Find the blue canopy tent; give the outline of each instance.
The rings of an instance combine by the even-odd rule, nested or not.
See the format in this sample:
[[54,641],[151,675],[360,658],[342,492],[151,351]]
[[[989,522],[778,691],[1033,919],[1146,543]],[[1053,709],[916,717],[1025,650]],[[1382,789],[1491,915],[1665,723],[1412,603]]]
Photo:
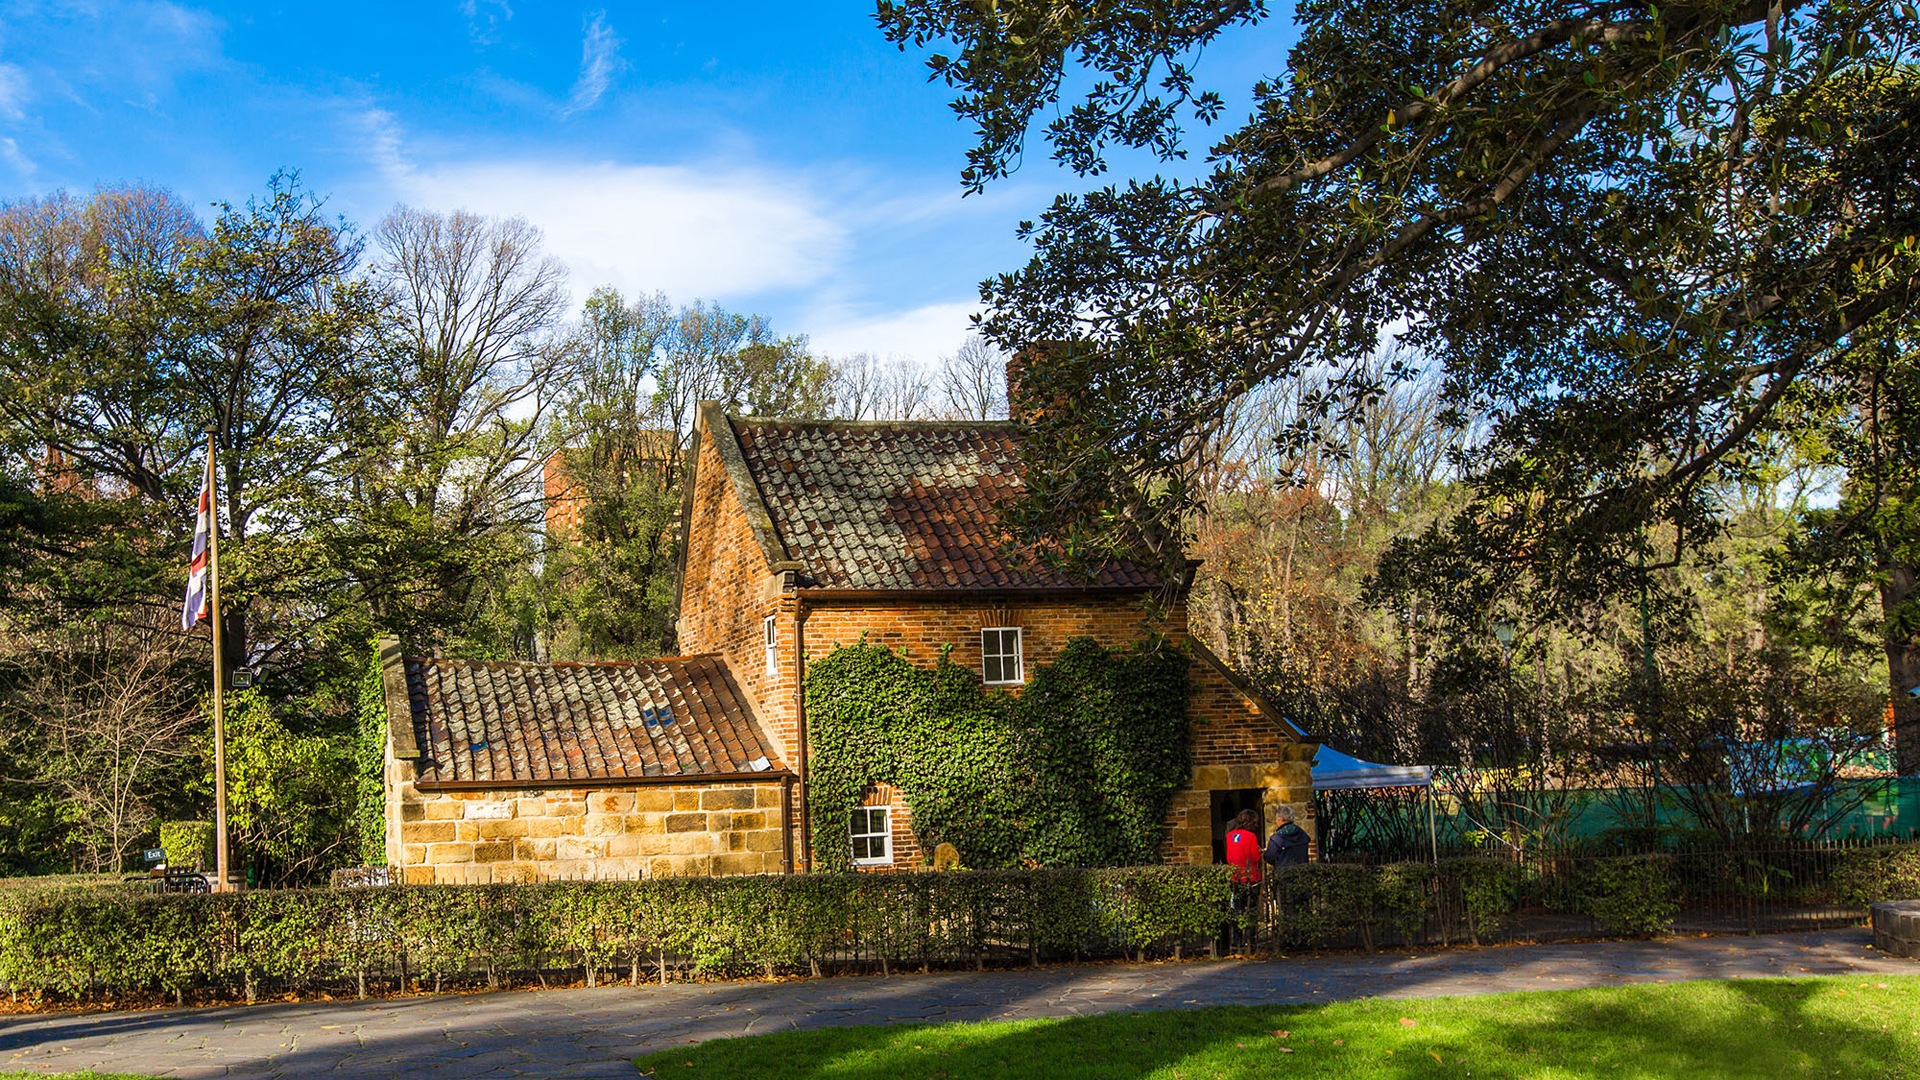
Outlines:
[[1323,745],[1318,750],[1311,769],[1313,787],[1316,792],[1325,791],[1404,788],[1426,788],[1430,841],[1434,858],[1437,863],[1437,828],[1432,790],[1432,769],[1428,766],[1393,766],[1366,761]]

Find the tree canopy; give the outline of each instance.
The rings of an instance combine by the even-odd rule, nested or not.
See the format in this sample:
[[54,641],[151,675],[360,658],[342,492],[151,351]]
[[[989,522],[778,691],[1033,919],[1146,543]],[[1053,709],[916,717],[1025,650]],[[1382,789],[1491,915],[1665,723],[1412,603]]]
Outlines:
[[[1722,527],[1718,490],[1756,466],[1755,442],[1803,423],[1802,395],[1858,397],[1856,348],[1898,330],[1920,279],[1920,82],[1912,65],[1920,19],[1897,2],[1481,3],[1304,0],[1294,8],[1299,40],[1252,89],[1248,115],[1213,138],[1197,176],[1133,180],[1058,199],[1023,231],[1035,248],[1028,264],[984,283],[985,333],[1003,348],[1029,350],[1019,391],[1034,422],[1032,483],[1013,520],[1023,531],[1067,537],[1069,554],[1097,559],[1143,535],[1170,561],[1181,556],[1217,432],[1251,391],[1311,374],[1316,388],[1276,439],[1284,454],[1314,444],[1395,381],[1437,371],[1452,416],[1477,418],[1485,435],[1456,456],[1472,498],[1384,561],[1384,587],[1426,591],[1445,620],[1481,627],[1500,598],[1571,618],[1597,598],[1640,588]],[[1198,77],[1205,46],[1273,16],[1256,0],[1110,2],[886,0],[878,21],[896,44],[936,50],[927,63],[978,135],[961,179],[973,191],[1008,174],[1031,139],[1079,174],[1099,174],[1117,149],[1182,159],[1190,123],[1220,120],[1225,97]],[[1383,367],[1372,361],[1390,336],[1412,351],[1413,363]],[[1920,726],[1902,757],[1920,769]]]

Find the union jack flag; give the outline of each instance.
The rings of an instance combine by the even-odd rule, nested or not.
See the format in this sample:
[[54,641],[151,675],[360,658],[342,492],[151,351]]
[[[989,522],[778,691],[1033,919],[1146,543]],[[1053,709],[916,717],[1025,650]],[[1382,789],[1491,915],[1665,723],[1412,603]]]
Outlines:
[[193,540],[188,580],[182,615],[182,630],[191,630],[197,622],[208,615],[207,575],[213,506],[212,499],[212,470],[208,468],[198,502],[198,512]]

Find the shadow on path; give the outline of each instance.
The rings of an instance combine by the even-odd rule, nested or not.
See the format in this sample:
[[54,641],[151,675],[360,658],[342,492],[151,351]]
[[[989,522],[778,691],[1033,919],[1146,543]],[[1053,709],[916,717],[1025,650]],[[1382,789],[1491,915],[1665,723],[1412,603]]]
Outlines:
[[1702,938],[1174,963],[1086,965],[978,973],[841,977],[793,982],[739,982],[422,996],[364,1002],[295,1003],[119,1013],[51,1014],[0,1019],[0,1068],[51,1072],[89,1069],[173,1076],[292,1077],[325,1073],[338,1078],[530,1076],[572,1077],[635,1076],[630,1060],[637,1053],[716,1038],[785,1030],[897,1023],[1062,1017],[1227,1004],[1272,1005],[1377,997],[1424,997],[1652,982],[1874,972],[1920,974],[1920,963],[1874,954],[1863,930],[1747,938]]

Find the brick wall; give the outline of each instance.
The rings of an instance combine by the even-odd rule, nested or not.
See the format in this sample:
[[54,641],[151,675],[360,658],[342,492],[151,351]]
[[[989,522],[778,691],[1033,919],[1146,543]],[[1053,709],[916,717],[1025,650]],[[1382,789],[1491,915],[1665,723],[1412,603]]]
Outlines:
[[[1070,639],[1086,635],[1108,648],[1127,647],[1147,634],[1149,625],[1138,597],[1097,596],[1088,598],[1044,598],[1025,600],[932,598],[926,601],[890,601],[853,606],[842,603],[810,608],[805,630],[808,659],[822,657],[839,645],[851,645],[861,640],[902,651],[916,666],[931,667],[937,662],[943,646],[952,645],[952,661],[977,673],[981,672],[980,630],[992,626],[1020,626],[1023,631],[1024,662],[1029,676],[1035,664],[1054,662]],[[1150,624],[1177,640],[1184,633],[1184,615]]]
[[[726,658],[784,761],[790,765],[797,761],[797,736],[793,695],[792,648],[793,636],[792,599],[772,588],[774,580],[710,433],[703,428],[698,435],[678,624],[680,652],[685,655],[717,653]],[[763,619],[775,613],[780,641],[779,663],[774,677],[766,676]]]

